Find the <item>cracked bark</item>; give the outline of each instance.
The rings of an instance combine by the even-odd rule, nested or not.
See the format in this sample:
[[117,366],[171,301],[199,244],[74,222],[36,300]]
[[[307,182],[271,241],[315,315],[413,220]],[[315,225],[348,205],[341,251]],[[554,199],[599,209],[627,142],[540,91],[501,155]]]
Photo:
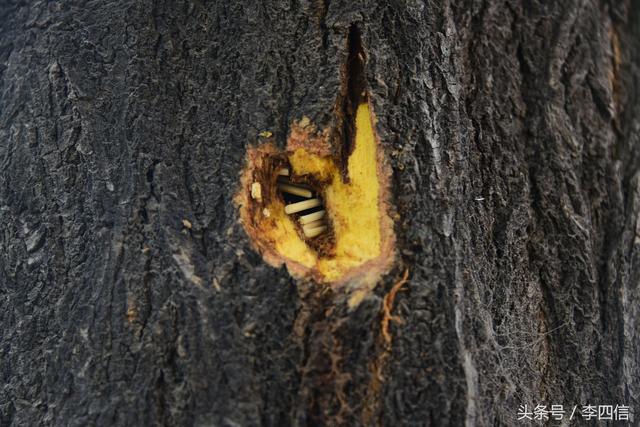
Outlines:
[[[639,56],[640,4],[636,1],[499,2],[495,1],[433,2],[254,1],[212,2],[18,2],[0,1],[0,352],[0,425],[513,425],[519,404],[627,404],[640,409],[639,258],[640,173]],[[398,265],[354,312],[346,309],[344,293],[293,281],[284,270],[268,267],[247,241],[232,201],[246,149],[265,130],[272,131],[283,148],[290,122],[306,116],[321,127],[335,125],[334,106],[342,85],[341,70],[348,58],[347,37],[352,24],[358,26],[367,58],[366,81],[378,120],[377,130],[394,169]],[[382,300],[408,267],[409,281],[395,297],[390,345],[382,336]]]

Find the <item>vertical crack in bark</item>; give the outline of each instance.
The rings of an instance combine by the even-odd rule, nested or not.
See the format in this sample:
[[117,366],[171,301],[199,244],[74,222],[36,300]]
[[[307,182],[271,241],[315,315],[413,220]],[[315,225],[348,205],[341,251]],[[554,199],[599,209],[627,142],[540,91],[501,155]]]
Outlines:
[[319,287],[313,284],[300,284],[301,309],[295,322],[294,331],[304,350],[304,355],[300,365],[300,380],[298,392],[298,404],[294,411],[293,418],[310,425],[327,425],[331,419],[339,425],[342,423],[346,407],[345,387],[349,380],[348,374],[340,373],[340,367],[344,351],[336,330],[345,319],[335,310],[336,296],[329,287]]
[[321,32],[322,36],[322,48],[326,49],[327,45],[328,35],[328,31],[326,23],[326,16],[329,8],[330,0],[316,0],[316,4],[318,19],[318,26]]
[[338,97],[335,114],[337,125],[334,131],[334,146],[337,150],[336,155],[345,182],[349,182],[347,167],[347,161],[354,148],[356,111],[361,102],[366,102],[366,91],[367,87],[365,70],[366,58],[361,39],[361,33],[356,24],[351,24],[347,39],[348,57],[343,69],[343,81],[341,92]]
[[361,416],[363,425],[382,425],[381,415],[383,399],[381,395],[383,390],[384,375],[392,349],[392,335],[389,329],[391,320],[402,324],[402,318],[392,315],[395,299],[398,293],[408,281],[409,273],[409,269],[406,268],[401,278],[393,285],[388,293],[384,297],[381,309],[382,318],[380,324],[380,332],[377,340],[376,353],[369,365],[370,379]]

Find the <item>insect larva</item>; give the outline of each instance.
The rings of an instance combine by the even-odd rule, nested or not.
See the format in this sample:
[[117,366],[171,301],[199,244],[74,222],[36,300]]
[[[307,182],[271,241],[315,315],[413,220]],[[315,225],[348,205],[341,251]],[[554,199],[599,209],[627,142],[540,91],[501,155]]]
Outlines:
[[307,227],[308,228],[314,228],[325,224],[324,223],[322,220],[315,220],[317,221],[313,221],[306,224],[304,224],[300,223],[303,225],[303,228]]
[[[289,169],[280,169],[277,173],[277,188],[283,193],[308,199],[292,203],[285,206],[285,213],[290,215],[316,208],[320,208],[320,210],[298,217],[305,237],[312,238],[321,234],[327,229],[327,225],[323,219],[326,213],[319,198],[313,198],[313,189],[303,184],[293,183],[288,179],[289,173]],[[296,197],[286,196],[284,201],[289,201],[296,200]]]
[[279,189],[284,192],[295,195],[308,198],[312,197],[313,193],[309,190],[298,186],[285,183],[279,183],[278,186]]
[[319,210],[321,211],[314,212],[300,217],[300,222],[302,225],[310,223],[320,219],[324,217],[325,213],[325,210]]
[[327,227],[323,225],[323,226],[313,228],[309,229],[307,228],[303,228],[303,231],[306,237],[310,238],[318,236],[320,234],[325,231]]
[[285,214],[291,214],[299,212],[316,207],[321,205],[320,199],[314,198],[291,204],[285,206]]
[[325,226],[325,224],[321,223],[319,224],[311,224],[303,226],[303,231],[308,232],[314,229],[319,228]]

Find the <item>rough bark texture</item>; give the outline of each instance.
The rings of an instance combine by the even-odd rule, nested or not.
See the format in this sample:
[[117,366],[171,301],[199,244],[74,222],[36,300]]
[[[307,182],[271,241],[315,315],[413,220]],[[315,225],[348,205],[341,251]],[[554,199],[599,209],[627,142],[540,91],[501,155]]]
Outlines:
[[[626,404],[640,411],[640,57],[640,2],[634,1],[503,2],[494,0],[440,1],[237,0],[231,1],[1,1],[0,9],[0,425],[212,425],[216,426],[285,425],[512,425],[520,404]],[[257,142],[260,131],[271,130],[283,147],[290,122],[305,115],[320,126],[330,126],[348,55],[347,38],[351,25],[358,27],[367,56],[366,79],[378,121],[377,130],[394,169],[398,265],[356,310],[347,310],[344,293],[293,281],[285,270],[268,267],[250,245],[232,201],[248,146]],[[394,300],[388,338],[383,332],[383,298],[407,268],[410,276]]]

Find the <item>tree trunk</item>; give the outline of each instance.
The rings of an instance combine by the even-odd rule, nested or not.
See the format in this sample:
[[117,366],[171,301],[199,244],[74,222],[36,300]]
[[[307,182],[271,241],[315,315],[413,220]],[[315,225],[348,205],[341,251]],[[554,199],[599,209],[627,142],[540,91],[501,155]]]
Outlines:
[[[625,405],[640,411],[640,10],[639,1],[508,2],[469,0],[460,3],[408,1],[103,1],[23,2],[3,0],[0,9],[0,425],[204,425],[221,426],[284,425],[483,426],[533,423],[516,420],[519,406],[563,404],[568,416],[575,405]],[[286,268],[267,264],[243,227],[235,199],[248,150],[268,133],[283,151],[293,122],[306,117],[320,129],[336,129],[335,146],[343,138],[340,104],[349,77],[350,33],[356,32],[367,60],[360,76],[377,121],[375,129],[392,173],[390,189],[395,235],[394,263],[360,304],[350,304],[351,288],[291,277]]]

